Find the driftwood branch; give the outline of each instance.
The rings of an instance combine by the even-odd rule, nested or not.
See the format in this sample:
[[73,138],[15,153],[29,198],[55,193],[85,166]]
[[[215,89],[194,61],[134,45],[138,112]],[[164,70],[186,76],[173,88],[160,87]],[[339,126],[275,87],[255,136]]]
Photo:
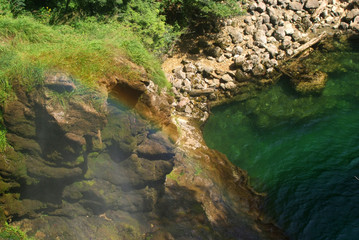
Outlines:
[[323,2],[321,4],[312,15],[313,16],[311,16],[313,20],[317,18],[324,10],[326,7],[328,3],[327,0],[323,0]]
[[302,52],[314,45],[320,41],[328,35],[326,34],[328,33],[324,32],[322,33],[317,37],[312,39],[298,48],[294,50],[294,53],[289,59],[293,58]]

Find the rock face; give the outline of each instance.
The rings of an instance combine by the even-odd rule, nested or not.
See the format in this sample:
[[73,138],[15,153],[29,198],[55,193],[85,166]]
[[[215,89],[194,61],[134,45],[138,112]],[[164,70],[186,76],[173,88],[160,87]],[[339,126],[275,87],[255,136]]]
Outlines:
[[[3,194],[0,198],[3,217],[11,217],[20,220],[19,224],[31,226],[30,235],[37,235],[38,239],[101,239],[105,236],[110,239],[140,239],[142,233],[151,231],[149,215],[156,212],[155,207],[164,191],[165,176],[172,171],[175,155],[174,146],[166,135],[158,131],[142,118],[114,100],[106,100],[107,96],[78,84],[69,76],[62,73],[50,73],[45,76],[44,84],[29,92],[25,92],[20,86],[15,89],[17,99],[8,103],[3,110],[4,123],[7,128],[7,138],[12,147],[0,154],[1,167],[0,171],[1,181],[8,184],[1,189]],[[129,227],[134,230],[130,232],[126,231]],[[58,228],[52,227],[55,222]],[[114,232],[111,228],[120,230]]]

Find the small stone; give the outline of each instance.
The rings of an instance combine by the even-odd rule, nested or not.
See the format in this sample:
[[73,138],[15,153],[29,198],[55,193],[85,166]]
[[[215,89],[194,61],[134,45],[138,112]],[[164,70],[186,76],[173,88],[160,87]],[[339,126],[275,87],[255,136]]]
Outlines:
[[292,45],[291,37],[289,36],[285,36],[285,39],[283,40],[282,47],[284,49],[289,49]]
[[242,65],[242,68],[244,72],[250,72],[253,68],[253,62],[251,61],[244,61]]
[[278,49],[275,45],[271,44],[269,44],[266,49],[267,49],[267,50],[274,59],[278,53]]
[[184,71],[188,73],[195,73],[197,70],[196,66],[194,64],[190,63],[188,65],[187,63],[184,67]]
[[308,9],[315,9],[319,7],[319,1],[317,0],[307,0],[306,5],[305,3],[305,8]]
[[252,25],[247,26],[244,30],[244,33],[247,35],[253,35],[255,31],[255,27]]
[[347,13],[346,17],[347,21],[351,21],[352,20],[357,16],[359,15],[359,9],[353,9]]
[[302,11],[303,9],[303,7],[301,3],[297,2],[290,2],[288,6],[289,9],[295,11]]
[[273,33],[275,34],[273,34],[275,38],[279,41],[284,40],[284,38],[286,34],[285,35],[285,31],[284,27],[278,27],[278,29]]
[[235,55],[241,55],[243,52],[244,51],[242,47],[240,46],[235,46],[232,51],[232,54]]
[[293,50],[290,48],[286,50],[287,55],[289,56],[293,55]]
[[289,22],[285,22],[284,25],[284,30],[286,35],[292,35],[294,33],[294,29],[292,24]]
[[224,74],[221,78],[222,81],[225,82],[229,82],[233,81],[232,77],[228,74]]
[[256,9],[257,12],[262,13],[266,11],[266,4],[263,2],[259,2]]
[[185,108],[185,113],[190,114],[192,113],[192,109],[188,103]]
[[243,36],[241,32],[237,29],[234,28],[229,31],[229,35],[230,35],[232,39],[232,43],[236,44],[239,43],[243,42]]
[[254,37],[254,41],[255,39],[258,43],[264,45],[262,44],[267,44],[267,41],[266,32],[262,30],[258,30],[255,34]]
[[347,30],[349,28],[349,24],[344,22],[341,22],[339,26],[339,28],[343,30]]
[[292,35],[293,40],[297,42],[301,40],[302,38],[302,33],[298,30],[295,29],[293,34]]
[[215,60],[219,63],[220,63],[225,61],[226,59],[227,58],[223,55],[222,55]]
[[174,74],[177,79],[184,79],[186,78],[186,74],[182,71],[182,67],[177,67],[179,68],[174,69]]
[[225,83],[225,87],[224,85],[225,89],[232,90],[236,88],[236,84],[233,82],[232,82]]
[[245,56],[241,55],[234,58],[234,65],[237,67],[241,66],[246,59],[245,60]]

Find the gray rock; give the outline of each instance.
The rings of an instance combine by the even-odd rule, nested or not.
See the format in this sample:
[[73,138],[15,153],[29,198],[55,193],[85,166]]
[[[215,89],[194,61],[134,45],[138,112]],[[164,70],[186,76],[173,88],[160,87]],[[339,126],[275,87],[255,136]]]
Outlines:
[[188,103],[185,108],[185,113],[190,114],[191,114],[193,110],[192,109]]
[[172,82],[173,87],[177,88],[175,89],[180,89],[182,86],[182,81],[183,83],[182,79],[174,79]]
[[217,62],[220,63],[225,61],[226,59],[227,58],[223,55],[222,55],[217,58],[216,59]]
[[185,65],[183,69],[185,71],[183,72],[191,73],[195,73],[197,70],[196,66],[194,64],[190,63],[189,63]]
[[347,21],[352,21],[355,17],[359,15],[359,9],[353,9],[347,13],[346,18]]
[[284,25],[284,30],[286,35],[292,35],[294,33],[294,29],[292,24],[289,22],[285,22]]
[[301,40],[302,38],[302,33],[298,30],[295,29],[293,34],[292,35],[293,40],[297,42]]
[[247,35],[253,35],[255,31],[255,27],[252,25],[248,25],[250,26],[246,26],[245,30],[244,28],[244,33]]
[[286,50],[287,55],[289,56],[293,55],[293,50],[290,48]]
[[278,53],[278,49],[275,45],[271,44],[269,44],[266,49],[267,49],[267,50],[272,57],[275,58]]
[[245,56],[241,55],[234,58],[234,65],[237,67],[241,66],[246,59],[245,60]]
[[179,79],[184,79],[186,78],[186,74],[182,71],[182,67],[177,67],[179,68],[174,69],[174,73],[176,78]]
[[267,40],[266,33],[264,30],[259,30],[255,33],[254,37],[254,41],[255,39],[258,43],[264,45],[262,44],[267,44]]
[[266,11],[266,4],[263,2],[259,2],[256,9],[257,12],[262,13]]
[[319,7],[319,1],[317,0],[307,0],[306,5],[305,3],[305,8],[308,9],[315,9]]
[[248,60],[249,61],[244,61],[242,65],[242,68],[244,72],[250,72],[253,68],[253,62]]
[[231,36],[232,40],[233,43],[235,44],[243,42],[243,36],[241,32],[237,29],[234,28],[229,31],[229,35]]
[[270,23],[270,16],[269,15],[264,13],[265,14],[262,14],[263,23],[266,24],[266,23]]
[[188,72],[187,71],[186,76],[187,79],[191,79],[195,76],[195,72]]
[[221,78],[222,81],[225,82],[229,82],[233,81],[232,77],[228,74],[224,74]]
[[241,55],[243,52],[244,51],[242,47],[240,46],[235,46],[232,51],[232,54],[235,55]]
[[230,90],[232,90],[236,88],[236,84],[233,82],[228,82],[224,84],[224,88]]
[[339,28],[343,30],[347,30],[349,28],[349,24],[344,22],[341,22],[339,26]]
[[285,31],[284,27],[278,27],[278,29],[274,32],[273,36],[279,41],[284,40],[284,38],[286,34],[285,35]]
[[247,81],[249,79],[249,75],[241,70],[239,69],[238,69],[235,74],[235,79],[240,82],[243,81]]
[[289,36],[285,36],[285,37],[282,44],[282,49],[287,49],[291,48],[292,44],[291,37]]
[[302,11],[303,9],[303,7],[301,3],[297,2],[290,2],[288,6],[289,9],[295,11]]
[[244,19],[244,22],[248,24],[251,24],[252,22],[252,21],[250,16],[246,16]]
[[312,21],[311,21],[309,16],[306,16],[306,17],[302,19],[302,24],[304,28],[304,30],[306,30],[310,28],[313,24]]

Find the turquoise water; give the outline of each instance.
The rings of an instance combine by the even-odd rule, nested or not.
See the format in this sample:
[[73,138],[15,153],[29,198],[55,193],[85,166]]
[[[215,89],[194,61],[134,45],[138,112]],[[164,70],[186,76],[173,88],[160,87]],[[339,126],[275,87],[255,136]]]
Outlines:
[[320,96],[309,96],[305,97],[296,95],[288,85],[286,79],[281,80],[277,85],[260,93],[255,97],[247,101],[234,103],[212,109],[212,115],[204,128],[204,136],[208,145],[226,154],[230,160],[240,167],[248,171],[250,178],[251,185],[258,191],[267,193],[264,210],[271,217],[283,228],[291,239],[343,239],[359,239],[359,181],[354,177],[359,175],[359,51],[354,49],[350,52],[336,54],[336,60],[344,71],[331,73],[326,87]]

